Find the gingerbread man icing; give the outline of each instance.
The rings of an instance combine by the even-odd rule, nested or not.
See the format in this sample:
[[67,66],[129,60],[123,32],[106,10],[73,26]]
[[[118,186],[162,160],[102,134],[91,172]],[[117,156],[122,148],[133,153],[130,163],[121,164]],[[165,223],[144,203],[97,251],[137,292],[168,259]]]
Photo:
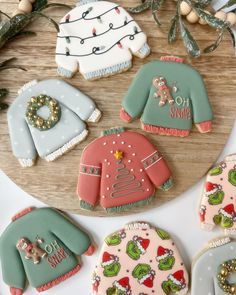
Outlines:
[[46,257],[47,255],[46,251],[42,250],[39,246],[40,241],[39,240],[34,243],[32,243],[26,238],[21,238],[18,242],[16,246],[19,251],[24,251],[25,255],[25,259],[30,260],[28,259],[32,259],[34,264],[39,264],[42,258]]
[[167,84],[167,82],[165,78],[161,76],[160,76],[153,78],[153,84],[154,86],[157,90],[154,95],[156,96],[154,97],[160,97],[159,107],[165,105],[168,100],[169,104],[174,104],[174,100],[171,94],[170,89]]

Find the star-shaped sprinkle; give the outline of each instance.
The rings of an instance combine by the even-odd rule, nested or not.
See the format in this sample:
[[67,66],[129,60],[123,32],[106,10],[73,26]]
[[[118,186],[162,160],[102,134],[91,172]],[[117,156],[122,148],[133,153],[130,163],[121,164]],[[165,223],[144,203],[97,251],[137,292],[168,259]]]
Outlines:
[[118,151],[118,150],[114,153],[114,157],[118,160],[121,160],[123,157],[123,152],[122,151]]

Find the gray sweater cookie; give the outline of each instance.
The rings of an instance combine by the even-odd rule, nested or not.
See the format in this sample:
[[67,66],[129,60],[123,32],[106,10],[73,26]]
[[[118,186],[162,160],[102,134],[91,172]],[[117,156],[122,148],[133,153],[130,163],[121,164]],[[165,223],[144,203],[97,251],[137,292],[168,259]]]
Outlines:
[[63,81],[52,79],[39,82],[35,80],[28,83],[21,88],[18,92],[19,95],[9,109],[8,114],[8,123],[13,153],[23,167],[29,167],[34,165],[37,155],[49,162],[61,156],[80,142],[85,139],[88,133],[85,122],[96,122],[101,118],[101,113],[96,107],[95,103],[87,96],[75,88]]
[[193,264],[192,269],[192,288],[191,295],[217,295],[234,294],[236,293],[225,292],[223,289],[225,285],[225,282],[223,282],[223,286],[220,286],[219,279],[218,275],[221,273],[226,274],[225,279],[227,285],[230,290],[230,285],[235,285],[236,282],[235,277],[235,270],[232,274],[232,278],[230,272],[225,272],[225,267],[221,265],[225,263],[226,267],[230,267],[230,265],[234,262],[236,266],[236,241],[232,238],[227,237],[223,237],[223,238],[211,241],[208,245],[208,247],[200,253]]

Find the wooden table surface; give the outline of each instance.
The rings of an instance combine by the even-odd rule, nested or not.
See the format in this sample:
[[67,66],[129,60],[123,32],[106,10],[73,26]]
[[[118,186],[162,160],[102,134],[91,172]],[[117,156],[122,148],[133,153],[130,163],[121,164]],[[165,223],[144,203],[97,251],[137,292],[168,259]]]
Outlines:
[[[145,134],[158,148],[164,155],[174,173],[175,187],[167,192],[158,191],[156,200],[148,206],[136,208],[125,213],[139,212],[162,204],[175,198],[190,187],[200,178],[204,175],[216,159],[223,148],[230,133],[235,118],[236,108],[236,83],[234,50],[231,45],[230,37],[226,36],[221,46],[215,53],[196,59],[192,59],[187,56],[181,40],[172,46],[168,45],[166,35],[174,9],[174,2],[168,0],[161,11],[162,29],[157,28],[149,12],[134,16],[148,36],[148,41],[152,49],[152,53],[145,61],[134,57],[132,69],[127,72],[92,82],[85,81],[79,73],[74,78],[67,81],[93,98],[103,113],[103,119],[97,124],[89,124],[90,133],[88,139],[55,162],[48,163],[40,159],[35,167],[23,169],[12,155],[5,112],[0,114],[0,167],[12,180],[26,191],[49,205],[75,213],[104,216],[108,215],[99,207],[93,212],[87,212],[80,209],[78,199],[75,193],[78,176],[78,170],[81,152],[86,145],[99,136],[102,130],[116,126],[123,126],[142,133],[139,120],[129,124],[124,124],[119,117],[119,111],[122,99],[130,84],[135,74],[142,64],[157,59],[162,55],[177,55],[185,58],[186,62],[197,68],[204,78],[215,116],[212,133],[206,134],[201,134],[194,128],[190,136],[186,138],[180,138]],[[27,82],[33,79],[39,79],[58,78],[56,70],[55,57],[55,51],[56,33],[54,27],[44,19],[38,19],[29,27],[37,33],[37,37],[22,38],[9,43],[0,53],[1,60],[12,57],[18,57],[18,64],[27,68],[27,72],[21,72],[17,70],[10,70],[0,73],[0,86],[8,88],[10,92],[8,103],[14,101],[18,89]],[[190,28],[202,48],[212,43],[216,38],[217,34],[206,26],[191,25]],[[18,1],[0,0],[0,9],[10,14],[17,6]],[[67,12],[63,9],[48,9],[46,13],[57,21]],[[131,1],[115,1],[124,6],[131,6],[139,2]],[[73,5],[74,1],[70,0],[65,3]],[[66,1],[56,0],[61,3]]]

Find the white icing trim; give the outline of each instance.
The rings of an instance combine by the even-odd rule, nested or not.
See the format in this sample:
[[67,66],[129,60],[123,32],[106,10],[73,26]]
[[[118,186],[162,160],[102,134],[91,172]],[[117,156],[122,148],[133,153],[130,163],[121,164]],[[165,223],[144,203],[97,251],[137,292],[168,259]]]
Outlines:
[[213,194],[219,190],[218,188],[214,188],[213,190],[205,192],[204,195],[207,197]]
[[147,253],[146,252],[146,251],[141,245],[139,241],[137,241],[139,240],[135,241],[138,248],[141,252],[143,254]]
[[25,168],[28,167],[32,167],[34,164],[35,160],[33,159],[25,159],[19,158],[18,160],[21,166]]
[[158,262],[163,259],[168,258],[166,257],[170,256],[170,253],[167,253],[161,256],[157,256],[156,259]]
[[149,155],[145,158],[140,161],[142,162],[144,161],[159,151],[155,150],[154,152]]
[[152,164],[145,168],[145,170],[149,169],[151,167],[164,158],[162,157],[159,158],[154,162]]
[[88,175],[88,176],[101,177],[101,175],[91,174],[83,172],[80,172],[80,174]]
[[106,262],[101,263],[102,268],[103,267],[113,264],[113,263],[119,261],[117,260],[112,259]]
[[76,145],[80,142],[84,140],[87,136],[88,134],[88,130],[85,129],[77,136],[72,139],[67,143],[57,150],[50,154],[44,157],[45,160],[49,162],[53,161],[64,154],[70,150]]
[[211,241],[211,242],[208,243],[208,247],[211,248],[216,248],[226,244],[230,243],[231,241],[230,237],[226,237],[224,238],[216,239]]
[[24,91],[37,84],[38,82],[39,81],[35,79],[31,81],[30,81],[22,86],[18,91],[18,93],[19,95],[23,93]]
[[136,222],[132,223],[129,223],[125,225],[125,230],[132,230],[145,229],[149,229],[151,228],[149,224],[142,222],[144,223],[140,222]]
[[236,161],[236,154],[233,154],[226,156],[224,160],[227,161]]
[[201,223],[201,227],[203,230],[210,231],[214,228],[214,225],[205,223]]
[[182,286],[182,283],[176,279],[175,279],[173,275],[172,274],[168,276],[168,280],[169,278],[173,283],[177,285]]
[[147,43],[146,41],[144,44],[135,54],[142,58],[144,58],[148,56],[151,52],[151,50],[148,44]]
[[113,285],[120,290],[124,292],[128,291],[127,290],[127,289],[119,284],[118,281],[115,281]]
[[142,278],[138,280],[139,284],[143,284],[145,280],[149,278],[151,275],[149,272],[148,274],[143,277]]
[[99,121],[102,115],[100,110],[96,108],[87,120],[89,122],[94,122],[94,123]]
[[233,219],[233,216],[225,211],[224,209],[220,209],[219,212],[221,214],[228,218]]

